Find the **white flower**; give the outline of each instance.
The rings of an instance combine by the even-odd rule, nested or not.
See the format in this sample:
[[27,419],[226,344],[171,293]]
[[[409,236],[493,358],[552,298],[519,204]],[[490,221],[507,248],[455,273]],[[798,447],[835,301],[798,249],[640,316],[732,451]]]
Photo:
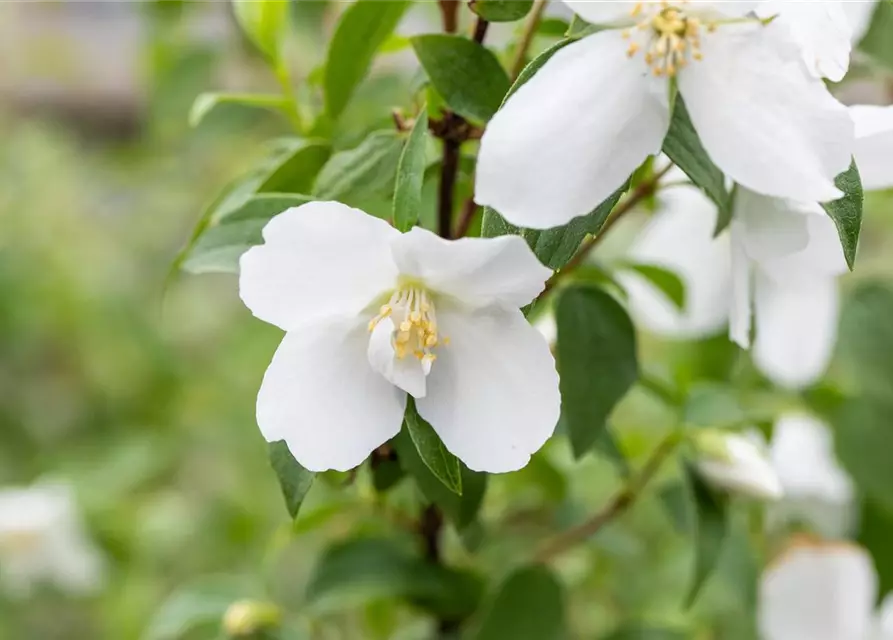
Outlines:
[[407,392],[415,397],[418,413],[433,426],[447,448],[474,470],[501,472],[520,469],[555,430],[560,408],[557,373],[548,345],[518,310],[541,292],[551,272],[540,264],[520,236],[446,241],[419,227],[403,235],[383,221],[337,202],[313,202],[275,216],[263,229],[265,244],[252,248],[241,257],[240,296],[255,316],[287,331],[265,375],[257,401],[257,421],[267,441],[285,440],[294,457],[309,470],[352,469],[401,429]]
[[774,505],[769,519],[777,524],[795,522],[807,525],[818,534],[833,538],[849,534],[855,519],[855,490],[852,480],[836,459],[832,434],[827,425],[817,418],[807,414],[794,413],[781,416],[775,423],[770,448],[770,458],[784,488],[784,499]]
[[87,536],[80,519],[71,489],[67,485],[45,483],[26,488],[9,488],[0,490],[0,583],[7,592],[15,596],[26,596],[37,583],[49,582],[66,591],[77,593],[91,592],[100,588],[103,580],[103,563],[98,551]]
[[694,125],[710,158],[730,179],[758,193],[807,201],[827,201],[840,197],[833,178],[849,166],[853,143],[853,125],[845,108],[832,97],[821,81],[808,75],[784,25],[766,25],[746,16],[756,3],[749,2],[568,2],[581,16],[592,22],[613,26],[560,49],[527,83],[514,93],[487,126],[477,160],[476,202],[493,207],[513,224],[542,229],[566,223],[575,216],[586,214],[618,188],[648,155],[659,153],[670,123],[669,76],[674,76]]
[[804,61],[810,73],[817,77],[823,77],[835,82],[841,81],[848,71],[853,44],[858,42],[868,29],[873,12],[876,6],[876,0],[768,0],[757,5],[756,13],[763,18],[774,18],[788,27],[793,38],[802,51]]
[[893,187],[893,135],[893,106],[882,107],[857,105],[849,108],[855,124],[856,140],[854,154],[864,190],[868,191],[886,189]]
[[893,600],[888,595],[877,615],[874,610],[878,587],[878,579],[870,556],[861,547],[848,543],[822,543],[801,539],[772,564],[763,575],[759,591],[758,622],[761,640],[893,640]]
[[781,497],[783,493],[781,485],[764,449],[759,440],[744,435],[708,430],[698,431],[693,441],[698,454],[695,464],[698,471],[706,481],[718,488],[737,494],[762,500],[775,500]]

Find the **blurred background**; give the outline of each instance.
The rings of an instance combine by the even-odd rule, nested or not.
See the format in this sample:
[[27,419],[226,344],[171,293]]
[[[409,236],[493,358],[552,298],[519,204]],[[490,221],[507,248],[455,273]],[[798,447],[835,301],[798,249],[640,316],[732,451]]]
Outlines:
[[[63,484],[73,497],[81,545],[91,548],[90,577],[71,589],[48,580],[0,591],[0,640],[215,638],[226,606],[244,597],[271,600],[288,612],[298,638],[423,638],[427,620],[384,589],[320,606],[306,606],[303,590],[318,554],[328,542],[358,531],[385,532],[413,545],[405,521],[417,504],[412,486],[397,487],[384,503],[364,469],[354,478],[332,473],[315,485],[295,526],[291,524],[254,419],[255,392],[281,334],[251,317],[238,300],[235,277],[170,275],[171,265],[207,203],[258,154],[262,142],[289,129],[276,115],[228,105],[215,110],[194,130],[187,120],[195,96],[207,90],[276,90],[276,80],[239,32],[226,2],[64,2],[0,2],[0,417],[0,490]],[[685,529],[657,498],[648,499],[556,566],[568,588],[569,615],[580,637],[595,637],[629,615],[680,625],[679,591],[691,569],[692,549]],[[622,472],[608,456],[592,455],[574,464],[565,441],[554,441],[522,472],[492,479],[475,544],[450,533],[450,560],[498,576],[554,528],[590,513],[622,484]],[[759,567],[747,544],[752,514],[745,509],[711,585],[695,609],[693,638],[755,638],[749,619]],[[383,56],[344,114],[337,144],[347,149],[369,130],[388,126],[392,107],[408,107],[417,66],[411,52],[395,41],[393,54]],[[736,383],[755,390],[769,387],[723,335],[684,345],[643,337],[642,360],[658,362],[679,381]],[[864,281],[893,282],[893,196],[878,193],[868,198],[857,272],[843,279],[847,291]],[[295,2],[290,57],[295,78],[312,78],[340,8],[337,3]],[[633,462],[647,454],[672,418],[648,393],[637,390],[629,395],[612,420],[623,453]],[[871,548],[885,585],[893,585],[893,518],[868,500],[857,508],[873,510],[858,535]],[[845,366],[834,366],[824,382],[797,399],[820,412],[835,407],[854,379]],[[893,101],[893,76],[889,72],[850,82],[843,90],[848,101],[884,104]],[[401,35],[438,30],[436,5],[416,5],[398,29]],[[557,40],[568,14],[558,8],[535,50]],[[0,529],[0,560],[27,542]],[[613,244],[624,245],[645,217],[620,226]],[[487,43],[510,42],[515,25],[497,25]],[[179,606],[188,624],[170,624]],[[876,441],[893,445],[893,434]]]

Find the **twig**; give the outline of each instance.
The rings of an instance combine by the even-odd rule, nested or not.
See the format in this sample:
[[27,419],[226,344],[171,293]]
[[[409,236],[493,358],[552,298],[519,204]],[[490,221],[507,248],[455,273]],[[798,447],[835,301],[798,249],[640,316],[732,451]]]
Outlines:
[[[443,141],[443,154],[438,199],[438,234],[445,238],[450,238],[452,230],[452,218],[454,202],[454,192],[458,169],[461,142],[447,137]],[[449,112],[444,118],[448,121],[462,118]]]
[[455,33],[458,28],[458,18],[459,0],[438,0],[438,2],[442,16],[443,28],[446,33]]
[[557,535],[543,544],[534,556],[536,562],[545,563],[591,537],[607,524],[627,510],[641,494],[644,489],[653,478],[669,455],[673,452],[681,440],[681,433],[675,430],[659,444],[640,472],[598,512],[581,524]]
[[489,22],[482,17],[478,16],[474,27],[473,40],[478,43],[482,43],[486,35],[489,26]]
[[473,196],[467,199],[463,205],[462,212],[453,237],[458,238],[464,237],[467,234],[476,213],[479,207],[474,201]]
[[513,81],[518,77],[525,65],[528,50],[533,40],[545,9],[549,0],[534,0],[534,4],[530,11],[525,22],[521,36],[517,46],[514,59],[511,66],[511,77]]

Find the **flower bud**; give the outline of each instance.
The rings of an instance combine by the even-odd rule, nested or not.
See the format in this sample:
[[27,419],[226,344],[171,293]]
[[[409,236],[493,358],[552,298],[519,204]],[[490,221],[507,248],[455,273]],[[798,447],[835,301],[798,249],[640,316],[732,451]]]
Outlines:
[[743,435],[712,430],[703,430],[692,439],[697,452],[696,467],[701,476],[709,483],[719,489],[748,497],[764,500],[777,500],[784,494],[780,481],[763,447],[757,442]]
[[270,603],[250,600],[242,600],[231,604],[224,615],[223,622],[223,628],[229,638],[250,638],[264,631],[277,628],[281,620],[281,610],[275,605]]

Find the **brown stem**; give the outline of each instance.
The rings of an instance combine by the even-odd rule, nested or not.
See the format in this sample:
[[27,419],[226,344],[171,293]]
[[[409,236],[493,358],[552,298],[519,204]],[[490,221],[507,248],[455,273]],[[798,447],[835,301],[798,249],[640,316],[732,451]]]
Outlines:
[[459,0],[438,0],[438,2],[442,16],[443,28],[446,33],[455,33],[458,29],[458,18]]
[[[445,238],[451,238],[452,217],[454,202],[454,193],[459,164],[461,142],[446,137],[443,141],[443,153],[438,202],[438,234]],[[460,118],[451,113],[446,115],[446,119]]]
[[511,77],[513,81],[519,76],[526,63],[527,53],[535,35],[545,9],[548,4],[548,0],[534,0],[534,4],[526,19],[511,67]]
[[579,525],[557,535],[543,544],[534,556],[534,561],[545,563],[591,537],[607,524],[627,510],[636,500],[667,458],[675,449],[681,440],[680,432],[674,431],[658,445],[640,472],[600,510],[590,518]]
[[464,237],[467,234],[476,213],[479,207],[474,201],[473,197],[469,197],[463,205],[462,212],[453,237],[458,238]]
[[480,44],[483,43],[485,37],[490,23],[479,15],[475,23],[473,38],[474,41]]

